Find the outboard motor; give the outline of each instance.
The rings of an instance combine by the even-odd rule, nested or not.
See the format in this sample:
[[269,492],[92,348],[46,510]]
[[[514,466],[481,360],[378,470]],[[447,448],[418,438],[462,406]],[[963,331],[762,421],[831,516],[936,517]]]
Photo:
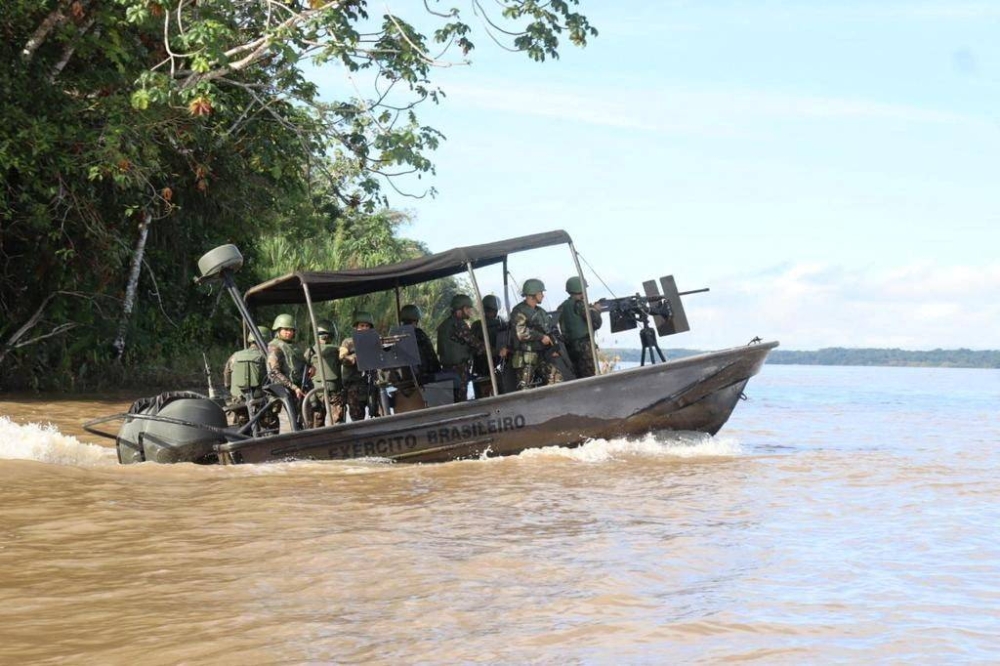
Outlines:
[[223,409],[216,402],[196,393],[184,392],[172,392],[136,401],[130,408],[116,439],[119,463],[126,464],[148,461],[163,463],[190,462],[199,463],[214,462],[214,445],[227,441],[221,431],[228,425]]

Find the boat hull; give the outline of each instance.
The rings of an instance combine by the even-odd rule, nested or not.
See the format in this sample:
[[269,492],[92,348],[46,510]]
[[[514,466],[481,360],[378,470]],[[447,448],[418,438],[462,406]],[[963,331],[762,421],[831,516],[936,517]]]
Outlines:
[[344,460],[364,458],[381,458],[403,462],[437,462],[488,455],[513,455],[530,448],[549,446],[576,446],[592,439],[642,436],[657,431],[692,431],[714,434],[727,422],[749,379],[759,371],[769,352],[779,343],[773,342],[723,350],[535,389],[339,425],[217,445],[219,461],[229,464],[303,459],[316,460]]

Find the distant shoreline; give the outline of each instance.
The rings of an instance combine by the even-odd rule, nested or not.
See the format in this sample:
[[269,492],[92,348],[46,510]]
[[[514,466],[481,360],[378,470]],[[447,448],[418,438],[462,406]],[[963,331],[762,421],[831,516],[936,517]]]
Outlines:
[[[1000,368],[1000,350],[938,349],[927,351],[913,351],[897,349],[871,348],[848,348],[836,347],[810,351],[801,351],[777,349],[768,354],[767,363],[775,364],[856,366],[985,368]],[[607,348],[602,351],[610,356],[617,356],[622,362],[640,362],[642,349],[626,348]],[[663,349],[669,360],[704,353],[700,350],[680,349]]]

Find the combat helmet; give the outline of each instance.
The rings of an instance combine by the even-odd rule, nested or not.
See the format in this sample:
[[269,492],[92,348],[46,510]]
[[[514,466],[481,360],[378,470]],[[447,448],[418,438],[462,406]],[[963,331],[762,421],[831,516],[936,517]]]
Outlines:
[[325,333],[332,334],[334,327],[331,321],[326,319],[321,319],[317,321],[317,327],[316,329],[317,335]]
[[499,300],[497,296],[491,294],[486,296],[482,298],[483,308],[486,309],[491,310],[499,312],[500,308]]
[[[581,284],[581,280],[579,276],[573,276],[567,279],[565,289],[568,294],[576,294],[583,293],[583,286]],[[584,285],[589,286],[589,284],[584,281]]]
[[453,312],[454,311],[467,307],[473,307],[472,299],[468,295],[462,294],[457,294],[451,298],[450,307]]
[[367,323],[373,327],[375,324],[373,315],[369,312],[365,311],[355,311],[352,320],[352,324],[356,326],[359,323]]
[[411,321],[415,322],[420,320],[422,316],[422,312],[418,306],[414,304],[407,304],[400,309],[400,317],[401,321],[406,322]]
[[[268,329],[266,326],[260,325],[257,328],[260,335],[265,342],[268,341],[271,336],[271,329]],[[256,341],[254,335],[252,331],[248,331],[247,337],[246,339],[247,343],[252,343]]]
[[278,315],[275,319],[271,329],[275,331],[283,328],[292,329],[297,329],[296,323],[292,315],[285,313]]
[[546,290],[544,283],[540,279],[532,278],[526,280],[523,284],[521,294],[525,296],[533,295]]

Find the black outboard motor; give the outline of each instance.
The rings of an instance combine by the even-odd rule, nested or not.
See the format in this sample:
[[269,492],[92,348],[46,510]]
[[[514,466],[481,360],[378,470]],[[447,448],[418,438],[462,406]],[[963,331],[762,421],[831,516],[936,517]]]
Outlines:
[[214,445],[227,441],[221,431],[227,427],[225,412],[216,402],[196,393],[184,392],[169,392],[155,397],[140,399],[131,406],[116,439],[119,463],[126,464],[150,461],[161,463],[191,462],[196,463],[215,463]]

